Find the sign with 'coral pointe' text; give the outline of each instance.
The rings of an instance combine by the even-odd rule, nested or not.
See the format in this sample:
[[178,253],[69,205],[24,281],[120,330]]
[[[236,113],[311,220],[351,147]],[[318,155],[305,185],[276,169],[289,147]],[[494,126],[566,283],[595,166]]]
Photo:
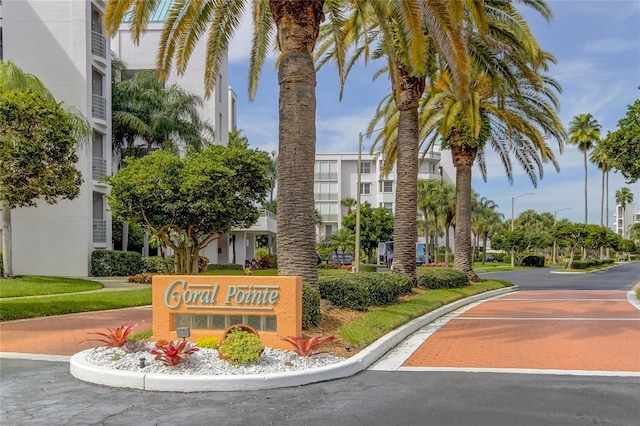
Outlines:
[[289,349],[290,345],[280,339],[285,336],[302,336],[302,281],[300,277],[211,276],[198,275],[190,276],[179,276],[157,275],[153,277],[153,327],[154,339],[176,340],[177,336],[176,328],[189,327],[190,339],[195,342],[200,337],[220,337],[229,326],[237,324],[247,324],[257,330],[264,344],[273,348]]

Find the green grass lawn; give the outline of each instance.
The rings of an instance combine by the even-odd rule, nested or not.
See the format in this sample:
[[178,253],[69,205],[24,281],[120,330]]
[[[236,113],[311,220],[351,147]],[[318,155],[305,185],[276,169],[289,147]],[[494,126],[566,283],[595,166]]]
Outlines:
[[6,279],[0,278],[0,298],[43,295],[70,293],[101,289],[104,286],[98,282],[82,279],[39,276],[20,276],[13,279]]
[[93,293],[60,295],[61,296],[46,296],[31,298],[25,298],[5,299],[0,302],[0,321],[6,321],[82,312],[87,312],[150,305],[151,301],[151,288],[146,289],[122,291],[109,291]]

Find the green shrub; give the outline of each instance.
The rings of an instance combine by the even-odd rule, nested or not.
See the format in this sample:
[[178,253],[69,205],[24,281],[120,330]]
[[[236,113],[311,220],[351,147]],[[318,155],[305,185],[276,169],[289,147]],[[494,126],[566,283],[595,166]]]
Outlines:
[[207,272],[208,271],[223,270],[242,270],[244,269],[242,265],[238,264],[208,264],[206,267]]
[[136,252],[131,252],[104,250],[94,250],[91,255],[91,274],[98,277],[117,276],[126,276],[139,274],[143,272],[143,263],[141,254]]
[[[571,268],[574,269],[587,269],[589,266],[589,262],[587,262],[579,260],[574,260],[571,265]],[[568,263],[569,262],[565,263],[565,268],[568,268]]]
[[319,282],[321,298],[331,301],[333,305],[359,310],[365,310],[371,306],[387,305],[397,303],[399,295],[411,290],[411,279],[398,274],[388,273],[383,274],[373,273],[360,273],[356,274],[345,274],[337,276],[320,277]]
[[320,324],[322,317],[320,307],[320,292],[308,283],[303,283],[302,289],[303,291],[303,302],[302,325],[302,329],[307,329],[312,326]]
[[218,348],[221,358],[227,360],[230,364],[237,365],[246,364],[259,361],[264,347],[259,337],[247,331],[237,328],[230,332]]
[[166,263],[164,259],[160,256],[153,256],[149,257],[142,257],[143,265],[143,273],[168,273],[169,271]]
[[417,277],[418,285],[424,287],[432,289],[449,288],[458,288],[466,286],[469,284],[469,278],[464,272],[456,270],[452,268],[429,268],[417,272]]
[[493,253],[493,254],[495,261],[499,262],[503,262],[505,257],[505,253]]
[[360,272],[377,272],[378,266],[379,265],[373,264],[360,264],[359,271]]
[[212,336],[208,336],[210,337],[203,337],[198,339],[196,344],[199,348],[203,348],[216,349],[219,343],[220,343],[220,339],[218,337]]
[[523,258],[521,264],[522,266],[533,267],[544,267],[545,263],[545,258],[544,256],[534,255],[528,255]]

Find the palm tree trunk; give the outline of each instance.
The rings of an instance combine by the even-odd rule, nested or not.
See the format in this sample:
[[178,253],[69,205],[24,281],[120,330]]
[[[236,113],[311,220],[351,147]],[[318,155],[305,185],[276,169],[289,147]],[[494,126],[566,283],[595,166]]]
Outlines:
[[585,174],[584,185],[585,214],[585,222],[583,223],[587,224],[588,222],[588,209],[587,188],[587,179],[588,175],[587,160],[587,150],[583,151],[584,163],[584,170]]
[[4,278],[13,278],[12,259],[12,228],[11,209],[6,201],[2,206],[2,220],[3,224],[2,229],[2,249],[3,271]]
[[454,267],[459,270],[465,272],[473,283],[481,280],[473,270],[473,264],[471,244],[471,169],[476,157],[477,149],[470,147],[463,147],[453,144],[452,151],[453,162],[456,169],[456,224],[454,236],[455,250]]
[[438,246],[439,240],[438,242],[439,237],[438,216],[435,210],[434,212],[434,262],[438,262]]
[[277,42],[282,53],[278,71],[279,93],[279,141],[277,175],[278,186],[277,190],[278,210],[277,220],[278,232],[278,275],[300,275],[304,281],[318,289],[318,276],[317,272],[314,209],[314,170],[316,135],[315,121],[316,117],[316,75],[312,55],[322,19],[323,0],[292,2],[284,0],[270,0],[269,4],[277,29]]
[[396,199],[394,234],[394,271],[407,275],[415,280],[416,274],[416,254],[417,232],[416,214],[417,208],[418,155],[419,144],[418,101],[424,89],[425,79],[410,76],[408,72],[401,68],[397,70],[399,87],[394,87],[395,101],[399,111],[397,155],[397,170]]
[[423,211],[424,217],[424,227],[425,241],[426,259],[426,263],[429,263],[429,251],[430,253],[429,246],[429,228],[428,213],[426,209]]
[[[607,228],[610,228],[609,221],[609,170],[607,170],[606,175],[606,188],[605,192],[606,196],[606,224]],[[611,248],[607,247],[606,252],[606,258],[610,258],[610,249]]]

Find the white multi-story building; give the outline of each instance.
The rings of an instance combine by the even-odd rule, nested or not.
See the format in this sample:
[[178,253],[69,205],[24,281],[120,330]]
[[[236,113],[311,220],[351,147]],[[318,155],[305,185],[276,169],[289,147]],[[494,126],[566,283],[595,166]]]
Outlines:
[[111,111],[110,42],[102,35],[102,20],[105,4],[104,0],[2,0],[0,4],[0,60],[11,60],[25,72],[33,74],[39,78],[58,101],[81,112],[90,123],[93,132],[92,141],[77,148],[79,160],[76,166],[82,173],[83,181],[79,196],[74,200],[64,200],[53,206],[40,201],[36,207],[15,209],[12,213],[13,237],[13,270],[15,274],[87,276],[90,268],[90,254],[95,248],[111,249],[111,221],[104,198],[109,188],[97,180],[111,170]]
[[636,223],[640,223],[640,211],[637,210],[637,205],[633,204],[627,204],[623,210],[621,205],[616,205],[616,210],[614,214],[615,219],[614,224],[614,229],[616,233],[626,239],[630,239],[630,229],[632,225]]
[[[357,199],[358,166],[358,153],[328,153],[326,154],[316,154],[315,162],[314,191],[315,207],[322,217],[322,224],[319,228],[317,234],[318,240],[322,240],[339,229],[343,219],[348,213],[348,208],[341,205],[343,199]],[[395,164],[387,177],[381,173],[383,160],[376,155],[362,153],[361,157],[360,180],[360,200],[361,204],[368,202],[374,207],[383,207],[391,212],[395,212],[395,202],[397,177]],[[441,155],[440,150],[433,150],[421,159],[418,178],[423,179],[443,178],[448,181],[452,181],[450,173],[440,165]]]

